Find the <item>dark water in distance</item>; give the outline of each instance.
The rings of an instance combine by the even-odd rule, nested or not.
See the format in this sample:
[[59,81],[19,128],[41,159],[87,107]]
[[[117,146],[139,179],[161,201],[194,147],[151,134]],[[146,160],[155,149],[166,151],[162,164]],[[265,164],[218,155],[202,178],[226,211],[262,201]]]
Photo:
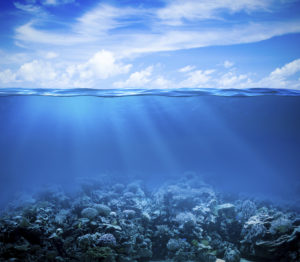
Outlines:
[[284,201],[296,205],[300,194],[300,91],[271,89],[232,89],[226,90],[212,89],[134,90],[56,89],[0,89],[0,202],[4,205],[10,195],[24,188],[34,189],[45,183],[60,183],[67,187],[72,188],[77,177],[96,177],[105,174],[118,180],[142,179],[148,186],[156,186],[171,178],[181,177],[185,171],[193,171],[225,192],[247,193],[258,196],[265,195],[274,201]]

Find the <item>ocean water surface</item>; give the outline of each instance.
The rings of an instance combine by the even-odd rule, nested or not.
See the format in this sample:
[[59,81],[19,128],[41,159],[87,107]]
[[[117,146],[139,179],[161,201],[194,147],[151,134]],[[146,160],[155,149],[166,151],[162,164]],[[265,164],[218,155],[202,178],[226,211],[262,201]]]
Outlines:
[[[235,199],[249,199],[262,208],[266,205],[281,208],[287,212],[299,212],[300,186],[300,92],[295,90],[262,89],[230,90],[208,89],[120,90],[71,89],[67,90],[41,89],[0,89],[0,197],[2,209],[6,210],[11,200],[23,193],[34,194],[51,184],[59,185],[67,192],[73,192],[78,186],[78,179],[88,179],[100,181],[100,190],[117,183],[125,186],[131,183],[131,187],[126,189],[137,196],[140,188],[150,197],[152,190],[160,190],[170,181],[182,181],[168,193],[184,188],[190,189],[200,181],[212,187],[217,194],[222,194],[218,204],[222,205]],[[170,246],[178,238],[170,236],[166,237],[165,246],[157,246],[154,238],[148,237],[152,242],[152,253],[135,259],[139,261],[149,261],[150,257],[160,259],[170,258],[179,250]],[[190,219],[192,210],[201,204],[202,199],[198,204],[193,202],[189,210],[180,209],[175,202],[169,208],[179,208],[180,211],[168,210],[178,221]],[[263,255],[255,249],[257,253],[253,254],[245,249],[240,249],[240,241],[236,246],[242,256],[255,261],[272,261],[273,254]],[[214,238],[202,233],[200,240],[193,235],[195,230],[187,236],[179,236],[192,247],[202,242],[203,246]],[[117,213],[116,204],[112,204],[108,197],[95,203],[104,204]],[[140,212],[133,200],[121,208]],[[224,258],[227,252],[211,251],[214,256]],[[147,211],[154,220],[155,212],[148,205],[142,213]],[[181,211],[187,212],[190,217],[185,219],[178,217]],[[166,223],[156,218],[153,228]],[[299,254],[291,248],[295,258],[288,261],[297,261]],[[67,254],[57,252],[56,257],[68,258]],[[113,261],[97,257],[89,261]],[[2,253],[4,260],[12,256],[6,253]],[[187,261],[178,255],[175,261]],[[206,258],[194,261],[214,261]],[[235,243],[228,235],[226,241]],[[233,219],[240,221],[237,213]],[[186,195],[188,190],[177,194]],[[116,233],[117,242],[122,241]],[[138,188],[134,188],[133,183],[139,184]],[[82,203],[82,208],[90,206]],[[66,210],[68,205],[59,208]],[[237,211],[239,205],[234,202]],[[220,206],[226,209],[230,206]]]

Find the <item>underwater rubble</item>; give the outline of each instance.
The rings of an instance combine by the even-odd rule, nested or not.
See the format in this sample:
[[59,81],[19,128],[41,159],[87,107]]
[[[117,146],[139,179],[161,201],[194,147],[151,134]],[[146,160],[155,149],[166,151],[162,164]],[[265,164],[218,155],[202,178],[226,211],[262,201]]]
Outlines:
[[22,195],[16,200],[10,203],[0,217],[0,261],[78,261],[91,262],[95,261],[114,262],[165,261],[194,261],[205,262],[224,261],[228,262],[249,261],[300,261],[300,217],[298,213],[281,209],[256,200],[234,198],[228,199],[224,194],[218,192],[195,176],[189,175],[179,180],[166,183],[159,188],[151,191],[137,181],[126,184],[96,182],[92,180],[83,182],[79,191],[68,195],[59,187],[49,187],[32,195]]

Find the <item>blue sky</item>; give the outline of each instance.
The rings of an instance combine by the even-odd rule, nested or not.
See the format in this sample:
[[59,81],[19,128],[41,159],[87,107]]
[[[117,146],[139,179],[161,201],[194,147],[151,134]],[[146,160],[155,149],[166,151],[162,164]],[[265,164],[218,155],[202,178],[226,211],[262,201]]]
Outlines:
[[0,87],[67,88],[160,88],[189,87],[238,88],[261,87],[300,89],[300,1],[288,0],[156,0],[135,1],[131,0],[114,1],[80,0],[17,0],[0,2]]

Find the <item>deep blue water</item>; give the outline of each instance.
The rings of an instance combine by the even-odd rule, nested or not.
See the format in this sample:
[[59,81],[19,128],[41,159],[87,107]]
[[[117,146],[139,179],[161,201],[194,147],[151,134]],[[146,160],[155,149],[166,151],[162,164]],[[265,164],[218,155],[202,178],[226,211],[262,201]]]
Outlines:
[[45,183],[60,183],[72,189],[76,178],[100,176],[104,174],[117,180],[140,179],[150,186],[156,186],[169,179],[179,177],[185,172],[192,171],[225,192],[231,193],[247,193],[259,196],[264,195],[275,201],[297,202],[300,197],[300,92],[293,90],[259,89],[235,90],[198,89],[156,90],[90,90],[74,89],[70,90],[24,89],[0,89],[0,194],[1,204],[5,203],[10,196],[24,188],[33,190]]

